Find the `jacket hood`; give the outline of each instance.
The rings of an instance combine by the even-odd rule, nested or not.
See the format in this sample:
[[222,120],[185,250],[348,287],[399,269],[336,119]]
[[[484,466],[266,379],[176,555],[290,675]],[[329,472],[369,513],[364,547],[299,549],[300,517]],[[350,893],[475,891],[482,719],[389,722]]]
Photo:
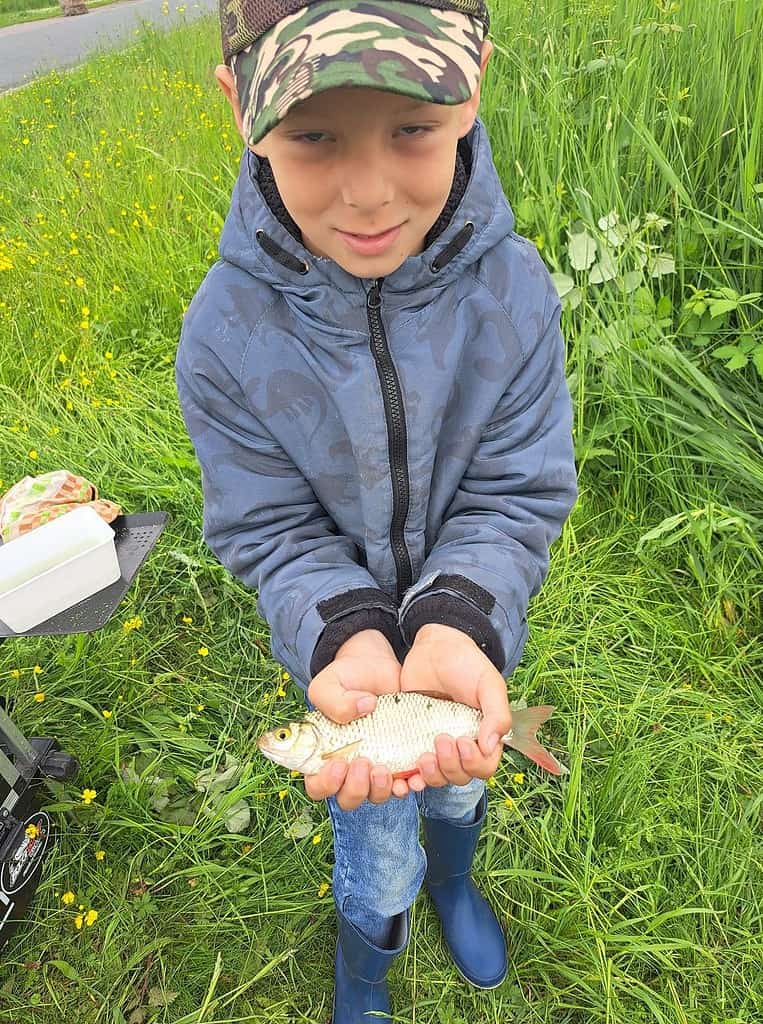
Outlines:
[[[353,276],[332,259],[316,257],[292,236],[271,210],[258,183],[260,159],[245,146],[219,246],[219,256],[285,295],[287,302],[312,320],[325,320],[325,311],[330,309],[334,326],[352,320],[360,304],[364,308],[367,294],[375,279]],[[421,305],[512,232],[515,219],[494,165],[487,132],[481,119],[477,118],[466,139],[471,151],[471,172],[463,195],[445,230],[420,254],[408,257],[396,270],[384,278],[385,303],[394,309]],[[348,307],[344,312],[341,307],[344,301]]]

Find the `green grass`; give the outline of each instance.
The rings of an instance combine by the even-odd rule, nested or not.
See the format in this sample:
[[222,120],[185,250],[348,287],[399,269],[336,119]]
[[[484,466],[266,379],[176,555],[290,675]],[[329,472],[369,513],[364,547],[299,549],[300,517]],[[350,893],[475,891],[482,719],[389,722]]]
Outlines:
[[[47,0],[0,0],[0,28],[12,25],[38,20],[65,16],[62,12],[60,4],[53,5]],[[86,0],[86,4],[89,11],[115,2],[115,0]]]
[[[761,645],[763,574],[763,387],[752,359],[733,371],[720,347],[763,342],[760,298],[740,299],[763,291],[763,80],[759,55],[763,10],[756,2],[527,1],[493,18],[496,47],[480,108],[519,231],[536,240],[551,270],[574,276],[582,302],[564,313],[582,495],[554,550],[548,582],[531,607],[531,637],[509,691],[558,706],[549,730],[572,775],[559,784],[524,764],[525,784],[514,784],[508,755],[495,780],[474,874],[506,925],[512,966],[506,983],[490,994],[469,990],[449,962],[425,894],[416,901],[411,943],[390,974],[396,1020],[424,1024],[757,1024],[763,1017],[761,916],[763,912],[763,655]],[[14,718],[28,735],[54,735],[82,761],[78,779],[49,795],[62,833],[26,923],[2,955],[0,1022],[116,1024],[328,1021],[335,926],[330,892],[331,831],[324,807],[307,801],[301,783],[252,754],[254,736],[302,704],[290,688],[285,698],[253,596],[202,545],[200,477],[176,402],[172,366],[183,312],[212,262],[242,150],[233,120],[211,75],[219,53],[219,28],[212,17],[171,34],[146,30],[135,47],[0,99],[0,493],[23,476],[65,466],[89,477],[127,512],[166,509],[171,522],[112,623],[94,635],[16,640],[0,646],[1,688],[16,699]],[[670,221],[658,242],[675,260],[675,274],[648,279],[631,294],[570,268],[567,230],[583,224],[599,239],[598,219],[613,210],[625,221],[652,212]],[[241,760],[241,774],[225,800],[245,799],[253,815],[245,834],[227,833],[222,808],[194,789],[196,775],[229,755]],[[696,327],[689,319],[695,293],[726,288],[734,307]],[[78,905],[99,911],[93,927],[74,927]],[[286,832],[307,807],[309,833],[297,839]],[[79,800],[85,786],[98,791],[91,807]]]

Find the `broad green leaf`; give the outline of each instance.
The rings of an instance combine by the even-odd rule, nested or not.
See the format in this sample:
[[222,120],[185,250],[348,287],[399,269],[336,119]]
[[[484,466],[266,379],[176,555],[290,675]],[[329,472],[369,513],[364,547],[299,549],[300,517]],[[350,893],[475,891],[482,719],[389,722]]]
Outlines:
[[592,265],[596,258],[596,244],[593,238],[585,230],[582,232],[568,235],[569,240],[568,245],[568,253],[571,266],[577,270],[586,270]]
[[592,267],[589,276],[590,283],[597,284],[612,280],[617,276],[617,266],[610,253],[605,250],[601,255],[600,260]]
[[246,801],[242,799],[233,804],[225,813],[224,821],[227,831],[231,833],[243,833],[249,827],[251,819],[251,811]]
[[712,300],[709,305],[710,316],[715,319],[738,308],[738,300],[734,299],[725,299],[721,300]]
[[657,277],[675,273],[675,262],[672,256],[664,254],[658,254],[651,262],[649,271],[651,277]]
[[555,272],[551,276],[560,298],[564,298],[568,293],[574,289],[575,285],[574,279],[568,275],[563,273]]

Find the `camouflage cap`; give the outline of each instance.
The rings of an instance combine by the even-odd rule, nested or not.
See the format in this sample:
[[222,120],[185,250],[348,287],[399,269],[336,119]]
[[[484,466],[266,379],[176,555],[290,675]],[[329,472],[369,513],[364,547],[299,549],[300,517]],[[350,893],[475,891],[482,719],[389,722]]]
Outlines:
[[317,93],[339,86],[366,86],[397,93],[422,101],[450,105],[463,103],[473,95],[480,78],[481,45],[491,23],[485,0],[220,0],[223,58],[231,68],[237,89],[247,143],[256,144],[298,103]]

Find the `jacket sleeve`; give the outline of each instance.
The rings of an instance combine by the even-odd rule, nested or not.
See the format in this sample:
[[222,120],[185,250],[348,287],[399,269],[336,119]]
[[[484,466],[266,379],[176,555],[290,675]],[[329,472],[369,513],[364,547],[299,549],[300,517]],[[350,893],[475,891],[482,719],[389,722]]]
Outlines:
[[572,408],[565,372],[565,348],[559,325],[561,310],[556,294],[545,303],[555,305],[536,341],[519,361],[519,369],[505,390],[481,436],[471,462],[458,487],[417,581],[405,594],[398,613],[406,644],[413,644],[417,629],[431,621],[457,627],[474,639],[505,678],[518,665],[527,637],[527,610],[529,601],[540,589],[548,570],[550,544],[557,538],[578,494],[572,439]]
[[251,410],[237,379],[210,348],[194,356],[181,336],[175,367],[177,388],[184,421],[200,464],[204,502],[203,525],[204,539],[221,563],[237,578],[257,592],[257,611],[270,627],[272,656],[288,668],[295,681],[306,690],[312,677],[329,663],[342,643],[361,629],[379,629],[386,635],[400,659],[404,654],[395,601],[377,586],[375,579],[359,562],[357,546],[339,531],[298,468]]

